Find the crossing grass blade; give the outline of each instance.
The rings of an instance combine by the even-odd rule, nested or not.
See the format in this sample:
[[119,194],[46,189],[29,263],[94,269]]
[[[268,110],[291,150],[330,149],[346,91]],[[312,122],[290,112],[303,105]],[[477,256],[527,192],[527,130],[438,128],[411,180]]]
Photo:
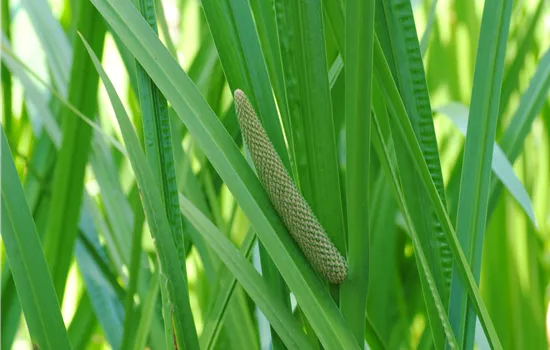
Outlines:
[[227,267],[233,274],[266,316],[285,344],[289,348],[309,349],[310,345],[305,335],[301,330],[299,325],[286,306],[281,302],[273,289],[268,286],[268,285],[255,270],[251,263],[246,260],[237,250],[227,238],[207,219],[185,197],[181,197],[181,204],[182,210],[186,216],[193,224],[201,234],[205,236],[205,239],[218,255]]
[[1,127],[1,162],[2,167],[1,186],[2,238],[23,312],[33,341],[39,348],[72,349],[63,321],[51,277],[45,260],[40,241],[31,213],[25,199],[25,195],[14,163],[3,127]]

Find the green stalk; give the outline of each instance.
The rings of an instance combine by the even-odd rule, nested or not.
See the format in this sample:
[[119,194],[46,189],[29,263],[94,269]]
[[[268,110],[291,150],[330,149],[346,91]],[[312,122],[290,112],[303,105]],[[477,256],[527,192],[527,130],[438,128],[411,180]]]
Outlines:
[[[493,148],[497,123],[505,54],[512,7],[512,0],[491,0],[486,2],[482,22],[479,46],[476,62],[472,100],[469,115],[472,116],[468,124],[460,189],[457,222],[457,235],[475,279],[479,283],[481,264],[481,256],[487,216]],[[472,304],[468,299],[467,292],[455,266],[453,273],[450,308],[450,320],[460,346],[466,349],[473,349],[476,315]]]

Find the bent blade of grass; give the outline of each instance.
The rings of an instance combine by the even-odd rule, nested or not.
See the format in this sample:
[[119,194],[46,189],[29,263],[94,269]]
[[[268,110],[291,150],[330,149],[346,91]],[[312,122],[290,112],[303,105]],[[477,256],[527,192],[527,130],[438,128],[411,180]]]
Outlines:
[[[479,45],[475,67],[474,81],[469,115],[476,116],[469,121],[465,147],[459,198],[457,221],[457,234],[476,282],[480,277],[482,246],[485,232],[491,173],[491,163],[499,109],[499,104],[505,56],[512,6],[512,0],[488,0],[485,4],[482,21]],[[473,346],[475,329],[475,312],[468,300],[463,281],[459,278],[455,265],[451,292],[450,315],[453,328],[457,336],[460,346],[470,350]]]
[[118,96],[112,84],[86,40],[80,36],[102,80],[110,98],[125,142],[127,146],[128,155],[136,176],[136,181],[140,190],[144,208],[152,236],[153,236],[158,253],[159,260],[161,264],[162,272],[166,277],[169,300],[173,308],[173,312],[175,333],[184,337],[186,349],[199,349],[198,341],[189,304],[187,284],[181,270],[177,251],[172,238],[170,226],[162,202],[161,194],[156,184],[153,173],[147,162],[134,129]]
[[33,343],[44,349],[71,349],[69,339],[65,328],[54,288],[31,212],[27,204],[24,193],[3,128],[1,126],[1,165],[2,169],[1,182],[1,194],[2,238],[14,280],[21,305]]
[[93,2],[139,61],[167,98],[209,159],[251,222],[289,287],[294,293],[298,302],[306,314],[325,346],[332,347],[356,348],[357,344],[343,318],[319,278],[291,238],[271,205],[266,193],[229,134],[190,80],[177,64],[163,45],[128,1],[93,0]]

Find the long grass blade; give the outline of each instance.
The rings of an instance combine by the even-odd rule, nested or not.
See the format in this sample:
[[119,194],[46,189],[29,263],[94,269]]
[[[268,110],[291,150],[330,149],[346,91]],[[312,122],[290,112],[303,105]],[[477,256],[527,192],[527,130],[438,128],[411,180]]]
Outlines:
[[36,228],[24,194],[3,127],[1,127],[1,161],[2,169],[1,184],[2,238],[21,304],[22,309],[33,341],[39,347],[45,349],[71,349],[52,281],[44,256]]
[[434,206],[436,214],[442,225],[443,231],[448,241],[456,263],[455,265],[460,276],[466,285],[468,294],[472,300],[475,310],[480,316],[480,322],[492,346],[496,348],[501,348],[499,340],[491,320],[488,315],[471,270],[461,248],[446,210],[440,198],[436,187],[431,178],[428,166],[424,158],[403,104],[399,95],[388,65],[384,57],[380,43],[376,39],[375,44],[374,68],[375,67],[377,81],[380,85],[381,89],[387,100],[389,114],[395,123],[391,123],[397,133],[403,136],[408,145],[407,150],[411,157],[415,159],[414,166],[419,173],[423,185],[426,189]]
[[348,247],[348,257],[349,271],[348,276],[341,289],[341,297],[340,302],[342,313],[351,327],[358,344],[362,345],[364,341],[367,295],[369,280],[370,235],[370,222],[369,213],[371,201],[369,195],[371,113],[372,81],[373,69],[374,16],[375,4],[374,0],[346,0],[346,15],[345,32],[346,36],[345,67],[345,114],[346,136],[346,175]]
[[198,349],[198,342],[187,295],[187,285],[180,266],[177,250],[174,245],[169,223],[165,213],[160,191],[155,182],[153,172],[148,166],[144,155],[132,125],[112,84],[100,64],[92,49],[85,40],[83,36],[80,36],[109,94],[128,150],[128,154],[136,176],[136,180],[140,189],[148,222],[158,250],[158,256],[162,267],[161,272],[165,274],[169,300],[173,313],[176,338],[181,337],[185,338],[186,349]]
[[[480,279],[481,257],[486,221],[491,171],[491,162],[498,115],[504,63],[512,6],[512,0],[492,0],[486,2],[482,22],[479,46],[476,63],[470,110],[470,115],[476,117],[469,121],[464,154],[457,220],[457,233],[470,267],[473,271],[476,282]],[[476,316],[469,303],[463,282],[459,279],[455,263],[451,294],[450,312],[451,322],[460,346],[466,349],[473,348]]]
[[[146,153],[150,166],[158,181],[162,190],[162,197],[166,214],[171,228],[172,237],[177,250],[180,263],[180,268],[185,280],[187,278],[182,220],[178,204],[178,193],[172,144],[171,122],[169,118],[166,99],[148,76],[144,69],[136,61],[136,71],[138,83],[138,94],[140,102]],[[179,349],[190,349],[198,347],[198,338],[194,329],[193,314],[186,315],[186,325],[180,325],[176,321],[172,336],[172,317],[170,308],[164,307],[169,311],[163,313],[167,336],[166,343],[170,343],[175,337]],[[138,0],[138,8],[150,27],[157,33],[157,23],[153,0]],[[181,296],[183,300],[188,300],[189,296],[185,294]],[[161,293],[167,293],[162,284]],[[190,310],[190,305],[186,305],[186,309]],[[187,328],[186,333],[182,332]]]

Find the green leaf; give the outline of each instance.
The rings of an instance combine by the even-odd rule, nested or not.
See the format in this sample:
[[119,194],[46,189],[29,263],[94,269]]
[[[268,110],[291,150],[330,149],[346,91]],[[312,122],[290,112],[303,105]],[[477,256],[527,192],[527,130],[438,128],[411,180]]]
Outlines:
[[336,143],[328,74],[325,39],[322,17],[323,9],[320,0],[301,2],[286,0],[275,0],[275,5],[279,37],[283,61],[283,67],[291,120],[294,155],[298,176],[296,183],[329,236],[342,254],[346,251],[346,231],[344,221]]
[[345,88],[346,162],[347,224],[348,232],[347,239],[349,272],[341,288],[340,301],[342,313],[350,326],[359,345],[363,345],[364,339],[368,285],[369,285],[370,225],[369,211],[370,207],[369,188],[371,116],[372,70],[374,31],[374,0],[347,0],[346,5]]
[[419,145],[410,122],[387,63],[384,57],[380,43],[376,39],[375,46],[374,66],[377,80],[386,99],[389,112],[392,122],[393,132],[398,133],[403,137],[407,144],[406,150],[414,160],[413,165],[420,175],[421,182],[428,192],[431,201],[434,206],[438,220],[442,223],[442,227],[456,263],[456,267],[460,277],[466,284],[468,294],[472,300],[475,310],[480,316],[480,321],[492,347],[501,348],[499,341],[480,294],[471,270],[468,267],[468,263],[459,243],[448,215],[439,195],[436,187],[431,178],[430,172]]
[[158,296],[160,284],[159,283],[159,274],[155,271],[152,276],[150,280],[148,289],[142,306],[139,320],[137,329],[135,333],[136,334],[136,338],[134,342],[133,350],[141,350],[145,348],[146,342],[154,312]]
[[[169,118],[166,99],[155,85],[141,66],[136,61],[136,67],[138,94],[141,110],[146,155],[150,166],[160,186],[164,207],[171,230],[172,237],[179,257],[181,271],[185,281],[187,277],[183,231],[183,225],[178,203],[178,190],[176,179],[175,165],[172,146],[172,139],[171,122]],[[194,329],[193,315],[189,312],[187,324],[188,329],[186,334],[179,327],[185,326],[176,323],[173,331],[171,309],[168,305],[164,305],[163,314],[166,331],[166,343],[170,345],[175,337],[177,344],[176,348],[190,349],[198,347],[198,338]],[[153,0],[138,0],[137,7],[153,31],[157,34],[157,24]],[[191,310],[188,293],[181,296],[189,305],[185,306],[185,310]],[[166,294],[166,286],[161,284],[161,293]],[[135,253],[136,259],[135,264],[139,263],[139,255]],[[161,274],[165,274],[163,265],[161,268]],[[127,318],[127,323],[132,319]]]
[[[384,12],[386,18],[380,18],[379,32],[385,36],[384,51],[394,66],[393,73],[417,139],[429,168],[431,177],[437,187],[439,195],[445,206],[446,200],[440,162],[429,97],[420,49],[417,37],[415,23],[410,2],[397,0],[390,2],[381,2],[380,10]],[[419,180],[419,175],[414,168],[414,159],[410,158],[405,150],[406,144],[398,134],[394,138],[403,192],[410,213],[421,243],[426,251],[429,265],[433,273],[436,285],[444,304],[447,305],[452,271],[452,256],[446,239],[442,231],[440,222],[436,216],[428,195]],[[440,325],[438,311],[428,302],[428,315],[436,348],[443,348],[444,335]],[[423,291],[428,289],[427,282],[420,274]]]
[[[13,102],[12,100],[13,96],[12,91],[12,78],[10,72],[6,66],[3,55],[1,65],[1,72],[2,102],[2,125],[4,125],[6,135],[9,142],[12,142],[11,138],[14,131],[14,121],[12,107]],[[11,17],[10,2],[7,0],[1,0],[0,5],[1,28],[2,32],[2,42],[6,41],[9,47],[11,39],[11,24],[12,22]]]
[[[491,163],[498,115],[505,54],[512,6],[512,0],[488,0],[485,4],[475,69],[473,89],[469,115],[477,116],[469,122],[465,146],[457,219],[457,235],[476,280],[479,282],[483,241],[485,230],[490,185]],[[461,348],[469,349],[473,348],[476,316],[473,309],[469,304],[463,282],[458,277],[455,265],[452,285],[450,311],[451,321]]]
[[277,27],[275,17],[274,0],[251,0],[250,5],[254,15],[255,23],[269,75],[274,94],[275,95],[280,116],[283,124],[289,151],[291,158],[294,153],[292,139],[288,137],[291,133],[290,117],[288,107],[288,103],[286,94],[280,47],[278,41]]
[[71,349],[52,281],[44,256],[36,228],[23,191],[4,131],[2,126],[1,131],[1,161],[2,169],[1,184],[2,238],[19,297],[21,305],[33,342],[41,348],[46,349]]
[[434,307],[437,311],[438,317],[448,342],[452,348],[456,348],[457,344],[446,313],[445,308],[438,291],[422,245],[420,241],[407,206],[400,183],[400,179],[392,165],[392,160],[380,125],[379,118],[382,122],[383,114],[375,115],[375,119],[373,136],[375,147],[386,173],[389,174],[393,182],[393,186],[397,195],[397,199],[409,229],[410,233],[418,260],[419,269],[426,281],[426,286],[428,290],[424,293],[428,307]]
[[226,0],[220,1],[208,0],[202,2],[205,15],[217,49],[220,55],[220,59],[230,87],[232,91],[238,88],[242,89],[246,92],[263,123],[268,134],[288,170],[290,165],[286,148],[266,65],[262,52],[251,11],[246,0]]
[[174,244],[168,220],[165,213],[160,192],[158,188],[152,171],[148,165],[132,125],[114,88],[93,51],[81,34],[80,36],[104,84],[113,105],[123,138],[127,146],[128,155],[136,176],[136,180],[141,193],[144,208],[150,229],[155,241],[163,273],[166,277],[169,298],[173,312],[175,331],[176,335],[184,337],[188,349],[198,349],[198,342],[187,295],[187,285],[180,267],[176,248]]
[[35,135],[39,135],[42,130],[42,124],[50,139],[58,149],[61,144],[61,131],[54,117],[51,113],[44,95],[33,82],[27,73],[24,68],[22,68],[11,49],[6,37],[2,33],[2,48],[3,54],[2,61],[12,74],[18,78],[22,85],[25,91],[25,96],[27,100],[36,110],[40,111],[41,120],[35,120],[31,117],[33,128]]
[[88,299],[87,303],[91,304],[93,312],[95,313],[94,317],[103,329],[103,333],[110,344],[114,348],[119,348],[122,340],[123,320],[123,310],[122,297],[124,292],[117,282],[116,274],[110,268],[111,266],[106,253],[100,243],[100,239],[94,225],[92,214],[95,210],[91,207],[96,205],[89,196],[85,195],[79,223],[79,229],[81,233],[76,243],[75,250],[75,256],[87,290],[86,294]]
[[87,293],[83,293],[80,299],[76,310],[68,329],[68,334],[72,345],[78,349],[86,347],[97,327],[97,320],[88,295]]

